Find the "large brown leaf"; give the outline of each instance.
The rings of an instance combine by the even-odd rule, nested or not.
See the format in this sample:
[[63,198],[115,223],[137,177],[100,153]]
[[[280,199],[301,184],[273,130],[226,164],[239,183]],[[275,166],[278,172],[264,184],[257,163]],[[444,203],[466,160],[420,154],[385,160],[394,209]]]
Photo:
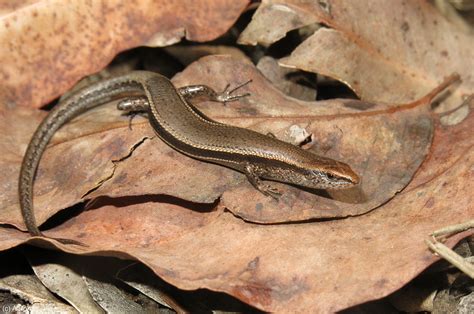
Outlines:
[[178,42],[183,38],[194,41],[206,41],[214,39],[226,32],[247,5],[248,0],[177,1],[155,0],[125,1],[60,1],[48,0],[28,1],[12,6],[9,0],[1,0],[2,13],[0,27],[0,76],[2,83],[0,90],[0,98],[8,102],[24,106],[40,107],[63,93],[82,77],[98,71],[108,64],[117,53],[130,48],[143,45],[164,46]]
[[[290,56],[280,60],[280,64],[330,76],[344,82],[356,92],[363,100],[376,102],[403,103],[418,99],[442,81],[443,77],[453,72],[459,72],[463,82],[443,102],[442,109],[452,108],[461,104],[462,98],[474,91],[474,79],[472,72],[474,61],[473,36],[465,33],[456,26],[451,24],[433,7],[426,1],[412,1],[396,0],[376,1],[372,0],[354,1],[306,2],[289,0],[269,0],[262,2],[250,24],[240,37],[240,42],[254,44],[258,42],[268,44],[282,37],[287,31],[316,22],[322,23],[330,28],[320,28],[292,52]],[[284,22],[275,24],[275,18]],[[273,31],[266,31],[269,27]]]
[[[368,214],[341,220],[295,224],[263,225],[247,223],[220,208],[210,212],[191,204],[179,203],[170,199],[137,199],[123,198],[106,200],[46,234],[53,236],[79,238],[92,248],[59,247],[70,252],[133,257],[143,262],[162,278],[182,289],[206,288],[228,293],[254,306],[267,311],[310,311],[331,312],[387,295],[402,286],[437,259],[425,246],[424,240],[430,232],[446,225],[462,222],[474,216],[472,172],[474,161],[473,139],[469,134],[474,127],[474,114],[471,106],[469,116],[459,125],[436,128],[430,157],[423,165],[414,180],[415,184],[404,190],[388,203]],[[0,231],[0,244],[2,248],[25,240],[24,233],[3,228]],[[460,235],[447,242],[451,246],[464,235]],[[447,150],[454,158],[446,158]]]
[[[223,122],[253,129],[263,133],[271,132],[281,139],[292,142],[291,131],[293,126],[304,130],[313,135],[312,152],[348,162],[362,178],[362,184],[351,190],[329,192],[329,196],[322,191],[307,191],[282,184],[277,185],[285,193],[279,202],[264,196],[250,185],[244,175],[223,167],[194,160],[175,151],[156,137],[145,119],[130,131],[125,118],[119,118],[120,113],[111,106],[92,111],[65,127],[59,134],[59,143],[47,150],[40,166],[35,186],[35,211],[40,223],[59,210],[79,202],[82,196],[91,191],[87,198],[105,195],[113,197],[164,194],[199,203],[212,203],[224,193],[223,204],[236,214],[250,221],[265,223],[296,221],[318,218],[331,218],[362,214],[386,202],[407,185],[427,153],[431,142],[432,122],[427,107],[429,97],[418,104],[397,108],[351,100],[336,100],[316,102],[304,102],[287,97],[268,83],[250,62],[221,56],[204,58],[190,66],[173,81],[179,86],[206,82],[220,91],[227,82],[240,82],[253,78],[253,83],[247,88],[253,95],[237,103],[223,105],[205,102],[200,108],[211,117]],[[0,167],[9,171],[9,183],[1,197],[0,222],[22,226],[19,212],[16,179],[28,135],[7,132],[12,123],[29,135],[35,123],[14,110],[3,116],[6,122],[2,133],[7,135],[2,145],[15,152],[13,156],[4,161]]]

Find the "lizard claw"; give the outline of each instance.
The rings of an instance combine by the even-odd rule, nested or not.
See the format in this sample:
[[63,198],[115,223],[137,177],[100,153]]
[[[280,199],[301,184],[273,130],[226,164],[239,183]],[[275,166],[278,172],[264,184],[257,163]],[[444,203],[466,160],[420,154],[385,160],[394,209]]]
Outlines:
[[264,195],[271,197],[276,200],[278,200],[282,195],[282,193],[276,188],[272,186],[268,185],[264,185],[261,190]]
[[225,88],[221,93],[216,96],[216,100],[223,103],[235,101],[241,98],[246,97],[251,95],[250,93],[246,93],[242,94],[232,95],[235,91],[252,82],[251,78],[250,80],[247,81],[229,90],[231,84],[227,84]]

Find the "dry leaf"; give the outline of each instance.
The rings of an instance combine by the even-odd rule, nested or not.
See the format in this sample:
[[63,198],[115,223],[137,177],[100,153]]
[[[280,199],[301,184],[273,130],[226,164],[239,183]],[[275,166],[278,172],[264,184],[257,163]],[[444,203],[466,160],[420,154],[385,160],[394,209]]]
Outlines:
[[[196,211],[193,203],[177,203],[176,199],[119,198],[106,200],[95,208],[82,213],[61,226],[45,233],[51,236],[80,239],[91,247],[59,246],[63,250],[76,253],[103,254],[121,257],[133,256],[147,265],[163,279],[182,289],[206,288],[225,292],[265,311],[312,311],[331,312],[381,297],[395,291],[436,260],[423,243],[429,233],[446,225],[462,222],[474,216],[472,172],[474,161],[473,138],[468,134],[474,127],[474,115],[471,104],[469,116],[456,126],[436,127],[431,152],[411,184],[388,203],[365,215],[339,220],[295,224],[263,225],[247,223],[227,212],[206,210],[202,208]],[[26,240],[26,233],[0,227],[0,244],[3,249]],[[451,246],[464,235],[460,234],[446,242]],[[48,243],[46,239],[29,240],[37,244]]]
[[[472,128],[466,127],[459,127],[467,124],[465,120],[472,119],[472,108],[474,108],[474,98],[472,101],[459,109],[467,111],[468,115],[456,125],[445,126],[438,122],[436,126],[436,134],[434,137],[431,151],[420,168],[417,174],[407,187],[406,190],[410,190],[418,187],[425,183],[430,181],[441,175],[445,172],[463,156],[473,148],[473,144]],[[466,183],[469,184],[471,180],[466,176]],[[470,126],[474,127],[474,123]],[[469,175],[468,171],[465,175]]]
[[[142,264],[135,263],[121,270],[117,273],[117,279],[119,279],[156,302],[175,311],[179,314],[186,313],[186,310],[174,298],[169,295],[167,287],[160,281],[158,281],[151,270]],[[190,308],[188,303],[186,308]]]
[[[285,196],[278,203],[263,196],[252,188],[242,174],[222,167],[197,161],[177,153],[155,137],[146,120],[136,120],[131,131],[125,118],[110,104],[83,115],[62,129],[46,152],[39,169],[35,190],[35,212],[41,223],[59,210],[81,201],[83,194],[88,198],[107,195],[88,205],[88,210],[45,233],[49,236],[77,239],[88,244],[87,248],[56,244],[61,250],[81,254],[109,255],[142,261],[164,280],[182,289],[204,288],[227,293],[262,310],[275,312],[302,311],[332,312],[384,296],[398,289],[436,260],[424,244],[425,237],[434,230],[469,219],[474,215],[473,184],[474,155],[472,133],[474,126],[473,104],[462,107],[467,112],[444,124],[434,123],[428,109],[429,97],[404,106],[348,100],[304,102],[285,96],[266,81],[249,62],[222,57],[207,57],[193,64],[173,80],[178,86],[203,83],[221,90],[228,82],[236,84],[252,78],[251,97],[226,106],[210,103],[199,104],[199,108],[214,119],[266,133],[270,131],[280,138],[295,143],[300,141],[295,133],[312,135],[312,141],[307,147],[314,151],[349,163],[362,177],[362,186],[349,191],[311,192],[278,183]],[[320,60],[335,77],[349,69],[347,80],[366,99],[417,99],[430,90],[454,67],[450,61],[457,52],[456,60],[464,81],[447,100],[458,104],[463,93],[472,92],[472,80],[466,60],[472,60],[472,50],[465,51],[465,36],[440,19],[427,3],[404,3],[404,9],[390,7],[403,3],[397,0],[371,6],[361,2],[318,1],[316,10],[312,12],[310,3],[294,2],[288,11],[287,2],[278,1],[284,27],[296,27],[314,22],[315,17],[333,28],[319,30],[286,61],[303,60],[296,52],[321,54]],[[17,200],[17,181],[19,165],[30,136],[44,114],[19,108],[10,109],[0,105],[0,148],[6,155],[0,162],[3,177],[0,201],[0,249],[6,249],[26,241],[40,245],[51,245],[48,239],[28,239],[26,233],[10,228],[8,224],[22,227]],[[53,59],[58,71],[38,71],[37,63],[29,70],[38,72],[37,80],[30,82],[31,72],[24,70],[12,86],[24,96],[5,93],[20,103],[33,97],[24,90],[45,90],[36,100],[50,99],[81,76],[108,60],[88,61],[86,69],[73,64],[70,76],[58,78],[55,73],[64,75],[64,64]],[[341,63],[341,50],[319,51],[303,46],[315,38],[350,52],[351,59]],[[420,37],[441,36],[445,41],[433,40],[433,50],[425,53],[425,59],[419,59],[427,42],[409,46],[409,41]],[[145,28],[135,37],[113,42],[117,49],[143,39]],[[390,38],[392,46],[380,46],[380,52],[366,48],[380,43],[371,37]],[[397,36],[379,36],[384,25],[392,31],[401,30],[406,47]],[[166,38],[180,38],[175,31],[184,29],[173,24],[172,30],[166,29],[160,34]],[[363,15],[371,9],[381,21],[377,28]],[[268,223],[306,220],[302,223],[265,225],[249,223],[244,220]],[[451,40],[459,44],[459,51],[441,50]],[[28,5],[10,15],[30,13],[33,6]],[[397,48],[415,56],[408,64]],[[317,221],[313,218],[344,217],[358,215],[344,219]],[[452,237],[447,243],[451,246],[465,234]],[[397,13],[395,19],[384,18],[385,12]],[[16,66],[8,58],[6,73]],[[320,65],[308,64],[319,72],[325,73]],[[44,20],[43,15],[36,13],[31,19]],[[446,30],[451,30],[455,37],[446,39]],[[274,38],[285,29],[275,27]],[[41,1],[44,7],[51,9],[49,1]],[[229,11],[227,23],[237,11]],[[77,61],[76,55],[63,58]],[[345,48],[335,45],[345,40]],[[284,16],[293,16],[293,20],[284,20]],[[380,60],[390,60],[389,67]],[[51,50],[58,55],[54,43]],[[106,49],[108,56],[116,52]],[[393,72],[401,81],[393,80]],[[37,60],[23,56],[22,60]]]
[[304,10],[299,11],[299,6],[309,6],[306,3],[293,1],[298,5],[296,6],[289,5],[288,1],[267,1],[263,0],[253,16],[251,22],[241,34],[237,43],[251,45],[260,44],[264,46],[269,46],[284,37],[288,31],[300,28],[304,26],[312,24],[318,20],[309,14],[305,14]]
[[[131,294],[121,290],[109,282],[101,281],[90,278],[85,278],[85,282],[90,293],[94,299],[106,313],[139,313],[143,311],[143,306],[134,300],[134,296]],[[156,307],[152,312],[159,311]]]
[[180,41],[183,37],[193,41],[206,41],[214,39],[223,34],[237,19],[248,3],[248,0],[179,1],[175,2],[150,0],[116,2],[98,1],[87,2],[66,0],[60,2],[52,0],[40,0],[32,2],[23,2],[21,6],[4,5],[12,1],[3,0],[0,33],[0,42],[6,43],[0,46],[0,76],[2,80],[0,91],[0,98],[9,103],[25,106],[39,107],[57,97],[85,75],[96,72],[104,67],[117,53],[130,48],[143,45],[164,46]]
[[[70,222],[49,233],[54,236],[77,238],[83,226],[96,225],[80,238],[95,248],[103,250],[118,250],[136,257],[152,268],[160,277],[182,289],[206,288],[217,291],[224,291],[254,306],[267,311],[301,311],[305,310],[334,311],[384,296],[399,288],[437,259],[424,245],[424,239],[430,232],[448,224],[459,223],[474,215],[473,183],[466,179],[473,176],[474,153],[472,138],[448,138],[451,132],[462,134],[474,127],[474,113],[471,112],[467,119],[457,126],[436,130],[431,158],[417,175],[428,179],[417,186],[403,191],[388,203],[368,214],[348,219],[297,224],[261,225],[246,223],[227,212],[215,215],[199,227],[186,231],[185,223],[192,223],[187,216],[176,231],[158,236],[143,231],[150,219],[159,223],[155,228],[169,230],[169,225],[178,226],[166,218],[169,212],[175,212],[179,216],[186,210],[176,211],[175,206],[159,202],[150,202],[120,209],[111,205],[83,213]],[[450,145],[465,148],[455,151],[457,159],[447,161],[439,159]],[[130,217],[130,212],[135,212],[144,225],[134,224],[120,228]],[[443,172],[429,179],[424,172],[427,168],[444,168]],[[104,224],[118,231],[122,229],[121,234],[109,232],[108,228],[100,228]],[[461,238],[462,234],[447,241],[451,245]],[[121,219],[117,211],[127,210]]]
[[[47,289],[64,299],[78,311],[82,313],[100,313],[102,310],[94,301],[88,291],[83,278],[84,274],[80,271],[84,264],[80,265],[79,262],[84,263],[84,259],[81,259],[69,254],[65,254],[48,252],[50,254],[46,254],[43,250],[28,248],[23,251],[31,266],[36,276]],[[93,263],[88,263],[88,266],[97,266]]]
[[64,304],[45,288],[37,278],[31,275],[20,274],[22,275],[13,275],[2,277],[0,280],[0,289],[4,292],[8,292],[18,298],[21,298],[21,301],[15,304],[11,304],[7,298],[2,298],[2,312],[7,313],[76,313],[73,307]]
[[[280,37],[260,31],[272,25],[276,17],[284,21],[278,25],[285,25],[285,21],[291,18],[292,23],[279,30],[279,34],[306,25],[317,22],[326,24],[329,28],[321,28],[294,50],[290,56],[280,60],[280,64],[326,75],[346,83],[364,100],[373,102],[404,103],[420,98],[439,83],[447,75],[456,71],[461,75],[462,83],[443,102],[442,110],[459,106],[463,98],[474,90],[474,77],[471,72],[474,64],[473,38],[450,23],[426,1],[409,1],[397,0],[375,1],[371,0],[353,1],[304,2],[288,0],[263,1],[256,13],[252,22],[240,39],[241,43],[262,43],[267,44]],[[285,16],[280,17],[281,12],[285,12]]]
[[188,65],[197,60],[205,56],[212,55],[228,55],[234,58],[238,58],[249,59],[241,50],[237,48],[232,46],[217,45],[206,45],[203,44],[195,46],[182,46],[176,45],[163,48],[166,52],[178,60],[184,65]]
[[316,95],[317,93],[315,89],[296,83],[294,79],[292,74],[296,74],[294,69],[290,69],[279,66],[277,60],[271,57],[263,56],[259,61],[257,65],[257,69],[277,88],[281,91],[290,96],[298,99],[308,101],[312,101],[316,99]]

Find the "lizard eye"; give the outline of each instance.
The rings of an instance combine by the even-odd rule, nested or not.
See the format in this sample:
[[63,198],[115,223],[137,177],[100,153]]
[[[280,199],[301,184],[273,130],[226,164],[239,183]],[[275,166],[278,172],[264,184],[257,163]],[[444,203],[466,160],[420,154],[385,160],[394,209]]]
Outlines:
[[326,175],[329,180],[333,180],[337,178],[333,175],[329,173],[326,174]]

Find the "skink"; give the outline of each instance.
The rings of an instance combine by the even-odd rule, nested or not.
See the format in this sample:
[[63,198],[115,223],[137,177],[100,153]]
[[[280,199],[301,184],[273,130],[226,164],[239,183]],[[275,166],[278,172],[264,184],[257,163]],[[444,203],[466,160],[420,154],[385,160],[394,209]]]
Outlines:
[[[197,159],[226,166],[244,173],[251,184],[263,194],[278,198],[279,192],[271,186],[263,183],[261,179],[267,179],[317,189],[341,189],[351,187],[359,183],[359,177],[347,164],[323,157],[272,137],[246,129],[219,123],[207,117],[190,103],[190,99],[199,97],[218,102],[229,102],[248,95],[231,95],[236,89],[219,93],[204,85],[189,86],[177,89],[165,76],[151,72],[137,71],[126,75],[106,80],[84,88],[55,107],[41,123],[34,134],[26,151],[20,172],[19,186],[20,204],[24,221],[30,234],[36,236],[43,236],[37,225],[33,211],[33,188],[34,176],[43,153],[48,143],[56,131],[68,121],[87,110],[115,99],[131,97],[136,101],[121,101],[118,109],[128,111],[147,111],[150,122],[157,135],[172,148],[184,154]],[[56,239],[64,243],[78,244],[75,240]]]

